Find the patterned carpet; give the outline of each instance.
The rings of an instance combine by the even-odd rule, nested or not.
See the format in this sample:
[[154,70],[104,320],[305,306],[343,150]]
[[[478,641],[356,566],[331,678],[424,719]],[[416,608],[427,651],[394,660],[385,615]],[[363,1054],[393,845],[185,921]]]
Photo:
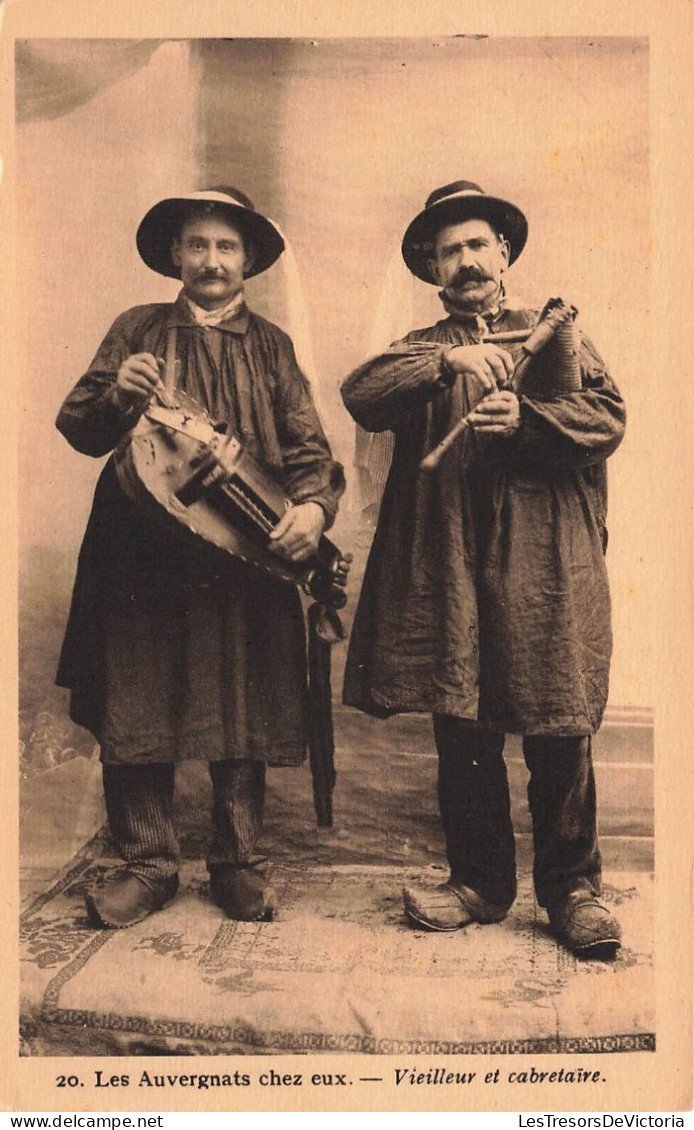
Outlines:
[[[113,861],[99,855],[99,841],[26,908],[21,920],[22,986],[21,1053],[25,1055],[189,1055],[348,1052],[392,1054],[645,1052],[654,1048],[652,941],[652,880],[650,874],[617,872],[607,876],[605,897],[623,923],[625,943],[616,962],[579,962],[552,941],[543,912],[535,905],[529,874],[521,875],[518,899],[507,921],[446,935],[414,930],[402,918],[400,887],[423,877],[421,866],[281,864],[272,871],[282,911],[272,924],[233,923],[208,900],[204,865],[189,861],[182,866],[182,889],[172,905],[127,931],[93,931],[87,923],[83,902],[84,889],[101,879]],[[423,878],[440,883],[441,869],[429,864]]]
[[[625,750],[613,744],[616,728],[605,727],[596,748],[607,899],[624,926],[625,944],[614,964],[577,962],[553,941],[533,897],[529,872],[532,860],[525,772],[517,740],[508,743],[508,764],[520,868],[519,898],[505,923],[439,935],[411,929],[402,918],[400,888],[425,876],[434,884],[445,877],[442,833],[436,799],[436,760],[429,718],[402,715],[383,723],[336,706],[338,784],[335,796],[335,827],[329,832],[316,828],[307,769],[270,771],[264,829],[259,849],[274,861],[281,911],[274,923],[258,925],[228,922],[208,899],[204,858],[209,836],[210,785],[207,770],[200,762],[179,767],[175,802],[183,856],[182,889],[170,907],[125,932],[94,932],[85,919],[83,892],[112,865],[105,835],[75,856],[104,820],[100,773],[89,736],[65,721],[65,695],[51,685],[65,611],[55,592],[61,561],[38,556],[26,581],[23,642],[21,878],[27,900],[22,918],[21,1046],[23,1055],[253,1054],[301,1052],[423,1053],[604,1052],[653,1049],[651,749],[647,729],[627,729]],[[340,687],[345,648],[334,649],[334,688]],[[355,593],[364,554],[353,565]]]
[[[209,836],[210,784],[202,762],[179,767],[175,804],[183,857],[182,890],[170,907],[125,932],[94,932],[87,924],[82,895],[113,863],[105,835],[74,855],[103,821],[100,770],[87,735],[70,731],[49,683],[47,656],[53,656],[60,632],[49,593],[34,609],[44,635],[28,630],[25,651],[25,751],[22,797],[22,883],[27,899],[21,921],[21,1050],[26,1056],[304,1053],[477,1054],[642,1051],[654,1048],[652,944],[652,829],[649,823],[650,751],[640,750],[630,729],[627,755],[606,743],[597,765],[608,900],[624,926],[625,945],[614,964],[578,962],[554,943],[532,895],[530,822],[525,799],[526,776],[517,742],[510,741],[508,763],[521,874],[518,900],[506,922],[445,935],[413,930],[402,918],[400,887],[425,875],[433,884],[445,878],[442,834],[436,799],[436,763],[430,719],[404,715],[382,723],[337,707],[338,771],[333,830],[316,829],[308,770],[271,770],[261,851],[273,860],[281,910],[276,922],[259,925],[228,922],[208,899],[204,858]],[[334,687],[340,686],[344,649],[335,649]],[[624,759],[638,770],[625,779],[619,767]]]

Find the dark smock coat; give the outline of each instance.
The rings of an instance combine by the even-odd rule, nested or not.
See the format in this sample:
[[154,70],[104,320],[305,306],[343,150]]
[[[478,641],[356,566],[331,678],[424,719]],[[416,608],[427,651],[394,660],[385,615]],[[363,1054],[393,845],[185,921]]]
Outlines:
[[[347,377],[342,390],[345,404],[357,422],[368,431],[393,430],[395,451],[352,633],[345,680],[345,702],[377,716],[409,711],[431,711],[483,723],[512,734],[565,736],[586,735],[598,729],[606,701],[611,647],[610,602],[604,557],[607,491],[605,461],[621,441],[625,422],[624,403],[589,340],[580,338],[581,391],[540,400],[521,396],[521,428],[510,437],[481,437],[466,429],[432,475],[418,471],[419,462],[473,406],[465,379],[459,375],[451,384],[441,361],[447,348],[481,340],[468,323],[451,317],[412,333]],[[536,311],[506,308],[492,321],[492,334],[534,325]],[[516,355],[520,346],[503,346]]]
[[[173,762],[185,758],[265,760],[272,764],[298,764],[304,759],[306,744],[306,676],[303,613],[296,587],[177,531],[153,524],[121,491],[111,458],[100,476],[82,548],[57,681],[71,690],[70,716],[97,736],[104,763]],[[209,330],[196,325],[181,295],[176,303],[139,306],[124,313],[115,321],[86,373],[65,400],[56,424],[76,450],[95,457],[109,453],[136,422],[139,413],[122,413],[113,399],[118,366],[131,354],[145,352],[164,357],[170,327],[176,326],[176,353],[181,366],[178,383],[218,420],[226,420],[249,452],[279,478],[293,502],[319,502],[331,525],[344,484],[342,470],[332,457],[289,338],[280,328],[242,307],[234,317]]]

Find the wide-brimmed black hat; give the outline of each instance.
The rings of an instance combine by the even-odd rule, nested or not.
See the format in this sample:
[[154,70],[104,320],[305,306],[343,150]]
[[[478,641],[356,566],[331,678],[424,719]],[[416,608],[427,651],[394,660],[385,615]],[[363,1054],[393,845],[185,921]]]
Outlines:
[[488,195],[474,182],[458,181],[438,189],[431,193],[424,208],[410,224],[405,234],[402,245],[403,258],[411,272],[424,281],[437,285],[437,281],[431,274],[428,263],[431,258],[437,233],[446,225],[471,219],[482,219],[487,221],[508,240],[510,247],[509,263],[514,263],[525,246],[528,230],[527,220],[518,207],[500,198]]
[[239,190],[225,186],[220,186],[165,199],[154,205],[146,214],[139,226],[136,238],[138,250],[145,263],[156,272],[174,278],[180,278],[180,269],[172,262],[170,246],[179,233],[186,216],[208,205],[228,215],[229,221],[240,229],[241,234],[251,243],[255,257],[246,273],[248,277],[262,273],[278,259],[285,247],[284,239],[272,221],[256,211],[252,201]]

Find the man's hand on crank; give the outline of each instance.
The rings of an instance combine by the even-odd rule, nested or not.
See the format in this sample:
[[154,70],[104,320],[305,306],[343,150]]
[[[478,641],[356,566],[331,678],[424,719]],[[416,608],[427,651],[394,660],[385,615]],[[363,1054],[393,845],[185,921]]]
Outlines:
[[115,386],[115,400],[117,405],[121,410],[126,411],[136,405],[141,405],[150,398],[155,388],[161,384],[161,375],[164,365],[162,360],[157,360],[151,353],[138,353],[130,356],[123,362],[118,370]]
[[309,501],[292,507],[288,509],[270,535],[271,550],[293,561],[300,562],[308,559],[316,550],[325,525],[326,516],[322,507],[317,503]]

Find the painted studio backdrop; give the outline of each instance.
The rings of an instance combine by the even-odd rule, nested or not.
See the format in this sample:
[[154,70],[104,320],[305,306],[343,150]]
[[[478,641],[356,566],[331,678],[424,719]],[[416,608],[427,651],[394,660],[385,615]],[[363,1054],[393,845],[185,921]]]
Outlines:
[[[298,1050],[417,1051],[426,1035],[432,1051],[648,1050],[653,1047],[648,891],[653,849],[651,607],[647,531],[653,375],[644,364],[649,339],[648,46],[641,40],[449,38],[438,40],[29,40],[17,44],[18,332],[25,360],[20,385],[21,829],[28,967],[23,1018],[27,1054],[170,1051]],[[344,647],[333,650],[337,780],[335,829],[321,839],[315,830],[308,770],[270,773],[263,850],[278,863],[286,919],[266,926],[257,946],[253,924],[225,924],[204,894],[205,765],[181,766],[177,794],[183,835],[185,896],[148,931],[90,934],[81,918],[81,876],[102,866],[89,844],[104,822],[99,762],[92,739],[67,719],[67,693],[52,686],[79,548],[101,462],[73,452],[53,427],[57,410],[119,312],[142,303],[174,300],[179,286],[145,268],[133,241],[140,218],[157,199],[217,183],[237,186],[282,227],[290,248],[275,267],[247,285],[248,304],[289,331],[313,387],[325,428],[350,482],[333,538],[355,557],[347,623],[356,604],[371,527],[367,510],[381,489],[388,451],[356,429],[341,402],[338,385],[350,370],[408,330],[442,316],[436,290],[408,275],[400,256],[402,234],[433,188],[464,178],[519,204],[530,220],[528,247],[506,277],[508,289],[539,308],[552,295],[573,303],[623,393],[628,409],[627,438],[610,462],[609,551],[615,643],[609,708],[595,748],[603,853],[628,938],[621,965],[581,971],[553,944],[533,907],[528,867],[531,833],[519,741],[509,741],[507,757],[523,882],[519,906],[487,945],[442,936],[418,943],[403,922],[395,871],[443,864],[443,840],[436,803],[436,761],[429,719],[415,716],[379,722],[339,706]],[[464,1031],[456,1007],[461,945],[467,945],[469,1014]]]
[[149,271],[137,256],[133,233],[154,200],[196,187],[225,182],[242,188],[285,231],[291,250],[274,269],[248,285],[249,304],[289,330],[312,383],[329,436],[351,484],[334,534],[345,546],[360,534],[360,511],[382,480],[383,455],[362,435],[355,446],[355,428],[339,400],[338,383],[354,366],[405,331],[441,316],[435,289],[411,278],[400,259],[401,234],[432,188],[465,177],[520,204],[530,221],[530,242],[506,284],[533,305],[557,293],[578,307],[582,324],[602,352],[628,404],[628,436],[610,464],[609,552],[615,641],[610,704],[633,724],[645,721],[653,699],[643,514],[650,455],[648,403],[651,374],[644,371],[648,326],[647,43],[622,39],[488,39],[458,37],[435,40],[29,40],[17,46],[18,287],[22,300],[26,371],[22,382],[20,476],[24,694],[21,737],[31,765],[50,765],[69,748],[89,748],[89,738],[56,719],[66,698],[50,686],[78,550],[100,464],[72,452],[52,424],[63,397],[86,367],[113,318],[132,304],[173,299],[178,285]]

